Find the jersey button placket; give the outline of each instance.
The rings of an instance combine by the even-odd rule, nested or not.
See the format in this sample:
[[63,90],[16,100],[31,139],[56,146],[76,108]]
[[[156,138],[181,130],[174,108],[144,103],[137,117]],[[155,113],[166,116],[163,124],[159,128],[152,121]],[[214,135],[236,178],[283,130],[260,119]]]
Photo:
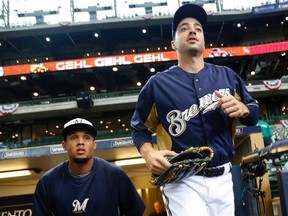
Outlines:
[[[196,78],[195,81],[195,86],[198,82],[199,84],[199,78]],[[199,86],[198,91],[200,91],[201,93],[202,89],[201,86],[200,88]]]

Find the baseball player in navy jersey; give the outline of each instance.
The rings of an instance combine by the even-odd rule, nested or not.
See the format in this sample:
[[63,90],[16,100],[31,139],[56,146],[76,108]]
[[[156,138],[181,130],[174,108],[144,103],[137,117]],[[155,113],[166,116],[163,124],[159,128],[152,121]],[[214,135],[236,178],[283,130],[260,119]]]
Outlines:
[[[185,4],[178,9],[174,16],[172,26],[172,37],[171,46],[178,54],[178,65],[156,74],[150,78],[141,91],[131,121],[133,141],[145,160],[148,169],[151,173],[159,175],[171,165],[163,156],[172,156],[192,146],[210,146],[214,152],[214,157],[200,173],[160,187],[168,215],[179,216],[234,216],[234,200],[232,176],[230,171],[231,167],[231,160],[235,154],[233,139],[237,120],[244,125],[251,126],[257,124],[259,111],[258,102],[250,96],[241,78],[231,68],[211,64],[204,62],[203,53],[205,47],[204,32],[207,21],[207,14],[202,7],[192,4]],[[151,143],[151,137],[152,133],[156,133],[158,150]]]
[[72,215],[95,216],[142,216],[145,209],[144,204],[134,186],[124,171],[120,168],[100,158],[94,157],[94,151],[96,147],[95,135],[98,133],[92,123],[82,118],[76,118],[66,123],[62,132],[64,140],[61,145],[67,152],[69,159],[58,165],[50,170],[41,177],[36,187],[34,196],[33,215],[38,216],[68,216]]

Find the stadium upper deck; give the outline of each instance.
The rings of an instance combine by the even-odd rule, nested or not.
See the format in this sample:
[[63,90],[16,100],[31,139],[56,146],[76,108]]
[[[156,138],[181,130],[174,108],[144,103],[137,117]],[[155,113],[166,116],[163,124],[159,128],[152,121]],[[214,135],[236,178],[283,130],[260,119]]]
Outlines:
[[[152,1],[148,3],[139,1],[107,1],[86,6],[75,0],[73,5],[61,5],[57,2],[58,7],[54,10],[52,6],[43,4],[34,11],[29,6],[33,3],[28,0],[18,1],[18,7],[13,12],[1,15],[3,26],[0,30],[0,92],[1,104],[45,98],[52,98],[74,96],[80,92],[110,92],[130,90],[141,87],[151,75],[177,63],[173,57],[166,61],[163,53],[170,52],[172,14],[178,6],[190,1]],[[259,1],[257,6],[248,3],[244,6],[236,3],[229,8],[228,1],[216,1],[195,1],[204,7],[209,14],[208,25],[206,35],[207,61],[219,64],[224,64],[234,69],[245,81],[250,80],[278,79],[287,73],[287,42],[288,34],[287,1],[269,2],[274,4],[265,5]],[[247,46],[264,45],[256,48],[261,50],[256,54],[249,54],[245,53]],[[130,54],[134,55],[134,62],[127,60],[125,56]],[[63,11],[68,9],[72,12],[63,19]],[[89,63],[90,58],[96,65]],[[273,46],[265,45],[273,42]],[[38,96],[32,94],[36,92]]]

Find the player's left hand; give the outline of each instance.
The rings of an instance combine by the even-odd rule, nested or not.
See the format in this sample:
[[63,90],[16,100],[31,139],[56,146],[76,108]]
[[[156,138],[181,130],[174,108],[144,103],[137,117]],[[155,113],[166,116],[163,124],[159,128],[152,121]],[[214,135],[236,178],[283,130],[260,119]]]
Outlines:
[[225,114],[226,113],[229,117],[233,118],[237,117],[246,118],[249,114],[250,112],[246,105],[236,99],[234,96],[230,95],[226,96],[221,94],[219,91],[215,91],[216,96],[219,98],[219,101],[216,107],[217,108],[221,108]]

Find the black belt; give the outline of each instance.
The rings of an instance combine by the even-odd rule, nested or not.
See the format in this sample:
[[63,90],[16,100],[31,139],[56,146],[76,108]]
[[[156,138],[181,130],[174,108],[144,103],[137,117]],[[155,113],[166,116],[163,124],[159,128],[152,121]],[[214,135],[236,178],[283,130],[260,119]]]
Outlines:
[[[220,176],[224,174],[225,168],[224,166],[220,166],[218,167],[204,168],[195,175],[199,175],[207,177],[215,177]],[[230,173],[230,170],[229,171]]]

